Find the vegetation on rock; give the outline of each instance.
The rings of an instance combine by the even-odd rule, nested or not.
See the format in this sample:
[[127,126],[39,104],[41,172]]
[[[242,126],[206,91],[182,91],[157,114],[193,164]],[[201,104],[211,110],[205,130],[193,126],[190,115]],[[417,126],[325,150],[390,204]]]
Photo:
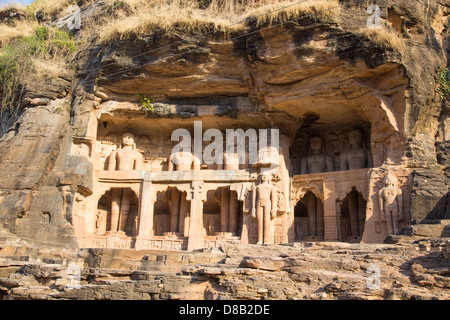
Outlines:
[[35,28],[32,34],[18,39],[3,47],[0,52],[0,95],[1,99],[0,110],[2,117],[5,113],[14,117],[18,112],[20,106],[14,102],[19,101],[24,89],[25,80],[40,80],[46,78],[55,78],[65,73],[67,66],[66,62],[76,48],[76,42],[71,35],[64,31],[53,27],[40,26]]
[[442,102],[444,100],[450,95],[450,74],[449,69],[445,67],[439,66],[438,68],[436,77],[437,87],[436,89],[440,96]]
[[153,105],[154,99],[141,94],[137,94],[137,96],[139,99],[140,105],[143,110],[147,110],[151,112],[155,111],[154,110],[154,106]]

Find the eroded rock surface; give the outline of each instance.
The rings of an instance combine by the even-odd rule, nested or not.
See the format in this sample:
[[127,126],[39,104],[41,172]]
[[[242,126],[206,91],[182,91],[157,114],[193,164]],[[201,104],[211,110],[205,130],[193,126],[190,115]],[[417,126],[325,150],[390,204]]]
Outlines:
[[[105,249],[76,251],[63,249],[56,250],[30,249],[8,247],[1,249],[0,292],[4,299],[161,299],[254,299],[293,299],[330,300],[339,299],[378,300],[382,299],[411,300],[450,299],[450,261],[443,258],[447,254],[441,251],[443,243],[433,243],[414,240],[403,237],[399,243],[390,245],[330,243],[297,243],[290,245],[264,246],[248,245],[229,245],[218,249],[195,252],[134,251]],[[419,249],[419,243],[425,250]]]

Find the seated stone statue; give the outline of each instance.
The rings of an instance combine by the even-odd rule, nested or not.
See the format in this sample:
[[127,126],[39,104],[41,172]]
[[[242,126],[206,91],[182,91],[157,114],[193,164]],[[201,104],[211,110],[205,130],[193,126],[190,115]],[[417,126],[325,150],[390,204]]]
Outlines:
[[201,164],[200,159],[197,158],[192,152],[180,151],[178,152],[172,153],[169,158],[168,169],[168,171],[174,171],[195,170],[200,170],[201,168]]
[[224,162],[223,166],[224,170],[239,170],[239,160],[237,152],[224,152],[223,156]]
[[308,155],[301,160],[301,174],[310,174],[324,172],[329,172],[334,170],[333,158],[329,155],[325,154],[323,146],[322,138],[317,136],[313,136],[310,140],[309,145],[309,150]]
[[125,133],[122,137],[122,145],[119,149],[112,152],[109,158],[108,169],[109,171],[120,170],[141,170],[143,163],[143,155],[135,149],[135,145],[134,136],[130,133]]
[[361,131],[357,129],[350,131],[349,136],[350,150],[346,151],[341,154],[340,163],[341,170],[349,170],[366,168],[370,168],[373,166],[373,162],[371,152],[364,146],[363,141],[363,136]]

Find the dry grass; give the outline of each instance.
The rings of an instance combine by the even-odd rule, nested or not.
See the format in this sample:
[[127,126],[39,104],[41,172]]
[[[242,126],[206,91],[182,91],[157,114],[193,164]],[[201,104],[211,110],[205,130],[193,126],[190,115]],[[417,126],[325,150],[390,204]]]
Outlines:
[[153,0],[149,1],[141,0],[121,0],[127,4],[131,14],[117,15],[102,25],[98,33],[102,42],[107,42],[114,39],[135,36],[141,36],[155,29],[161,29],[169,32],[175,27],[190,31],[204,31],[205,28],[230,32],[228,31],[244,30],[246,27],[244,23],[237,23],[251,17],[256,17],[258,24],[263,24],[286,21],[309,13],[316,18],[330,17],[335,15],[338,8],[338,0],[308,0],[304,2],[279,0],[239,0],[212,0],[206,9],[199,8],[199,2],[194,0],[184,0],[172,1]]
[[[324,19],[331,19],[338,16],[339,6],[339,0],[316,0],[314,1],[308,1],[298,4],[295,2],[284,1],[274,5],[268,5],[255,10],[250,14],[258,16],[257,23],[261,24],[277,22],[283,22],[306,15],[309,15],[313,18],[321,20]],[[288,6],[287,8],[279,10],[284,6]],[[292,6],[288,5],[292,4]]]
[[8,3],[0,4],[0,11],[5,10],[11,9],[13,8],[23,10],[25,10],[26,6],[23,2],[17,1],[9,1]]
[[14,26],[4,24],[0,24],[0,48],[8,44],[14,39],[24,37],[31,35],[34,31],[34,29],[38,26],[37,22],[33,21],[28,21],[22,20],[24,21],[16,21]]
[[376,44],[376,45],[389,47],[402,54],[405,52],[406,47],[405,42],[399,35],[396,31],[383,25],[378,29],[371,29],[365,28],[361,29],[358,33],[367,38]]
[[53,15],[61,11],[66,8],[70,5],[72,5],[76,4],[76,0],[34,0],[27,8],[27,9],[30,13],[34,14],[40,9],[45,12],[51,15]]
[[32,69],[34,72],[32,75],[34,79],[42,79],[46,78],[55,79],[59,77],[68,73],[67,64],[63,56],[57,55],[50,58],[40,56],[31,58],[32,65]]
[[[329,18],[335,16],[338,9],[339,0],[104,0],[115,12],[95,28],[102,42],[134,36],[142,36],[156,29],[163,30],[169,32],[175,28],[179,28],[189,32],[198,31],[202,32],[213,29],[228,32],[247,29],[245,24],[239,22],[254,16],[258,25],[269,24],[275,22],[284,22],[308,14],[316,18]],[[27,7],[27,11],[33,14],[40,9],[50,15],[65,15],[64,9],[71,5],[76,4],[76,0],[36,0]],[[12,29],[7,32],[12,33]],[[86,3],[95,1],[91,0]]]

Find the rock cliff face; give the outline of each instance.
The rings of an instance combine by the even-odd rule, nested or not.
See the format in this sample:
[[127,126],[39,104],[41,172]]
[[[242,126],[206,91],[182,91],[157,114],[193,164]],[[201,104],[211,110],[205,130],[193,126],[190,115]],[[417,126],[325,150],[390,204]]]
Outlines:
[[[137,149],[143,154],[148,171],[165,171],[169,157],[167,140],[174,129],[186,127],[192,131],[194,121],[202,121],[204,129],[277,128],[285,139],[283,169],[278,187],[283,190],[288,208],[275,220],[285,232],[277,243],[295,242],[300,229],[295,229],[297,203],[309,191],[324,204],[324,235],[317,240],[345,240],[345,218],[329,220],[330,204],[324,194],[331,194],[333,214],[350,211],[346,193],[356,189],[364,199],[366,234],[360,234],[357,241],[382,242],[388,233],[376,198],[384,173],[393,171],[398,177],[403,196],[404,217],[401,226],[450,218],[448,191],[448,142],[450,138],[447,105],[436,92],[436,69],[447,65],[450,1],[434,1],[384,0],[379,2],[381,20],[387,29],[362,32],[369,16],[362,1],[340,1],[331,15],[302,15],[283,23],[259,24],[248,19],[245,30],[190,32],[177,28],[168,33],[158,30],[143,36],[119,39],[104,43],[88,36],[89,26],[106,12],[107,8],[101,1],[82,6],[79,18],[82,22],[74,32],[85,41],[74,60],[75,69],[73,77],[45,83],[28,83],[22,101],[25,111],[0,139],[0,239],[7,244],[71,249],[96,247],[100,203],[112,197],[108,183],[125,189],[124,184],[101,172],[107,168],[108,155],[118,143],[116,134],[131,131],[140,139]],[[317,176],[301,181],[301,159],[306,156],[308,136],[321,135],[338,171],[340,157],[347,147],[346,140],[351,129],[356,127],[363,131],[365,144],[373,156],[372,170],[366,174],[363,188],[352,182],[344,189],[328,190],[327,177]],[[186,276],[218,280],[207,290],[203,287],[197,297],[256,298],[273,294],[281,299],[290,298],[289,285],[283,292],[273,289],[244,293],[231,285],[242,280],[223,278],[228,268],[192,266],[181,271]],[[277,258],[260,261],[254,258],[243,261],[242,273],[285,273],[301,282],[320,281],[317,274],[298,274],[296,259]],[[174,298],[177,294],[153,284],[159,281],[152,276],[134,272],[122,276],[152,283],[154,294]],[[344,296],[346,283],[362,280],[350,277],[323,288],[324,295]],[[151,227],[156,237],[164,231],[182,232],[181,227],[175,230],[163,229],[167,219],[161,216]],[[131,298],[140,295],[137,281],[130,290],[126,284],[118,284]],[[3,288],[13,288],[14,297],[23,298],[20,287],[1,279]],[[143,108],[137,95],[153,99],[151,110]],[[236,199],[244,203],[238,219],[245,226],[245,201],[244,193]],[[25,277],[37,270],[25,265],[18,273]],[[163,189],[155,191],[155,217],[158,205],[164,206],[157,196]],[[395,290],[379,292],[379,296],[402,294]],[[130,187],[138,198],[145,187]],[[205,195],[203,208],[214,207]],[[144,134],[148,136],[150,148],[144,147]],[[417,266],[418,281],[426,281],[427,276],[420,275]],[[54,297],[73,298],[59,293],[50,293]],[[213,226],[202,220],[205,232]],[[324,183],[314,187],[314,178]],[[191,232],[194,226],[191,206]],[[58,21],[71,21],[70,16]],[[89,274],[88,279],[101,277]]]

